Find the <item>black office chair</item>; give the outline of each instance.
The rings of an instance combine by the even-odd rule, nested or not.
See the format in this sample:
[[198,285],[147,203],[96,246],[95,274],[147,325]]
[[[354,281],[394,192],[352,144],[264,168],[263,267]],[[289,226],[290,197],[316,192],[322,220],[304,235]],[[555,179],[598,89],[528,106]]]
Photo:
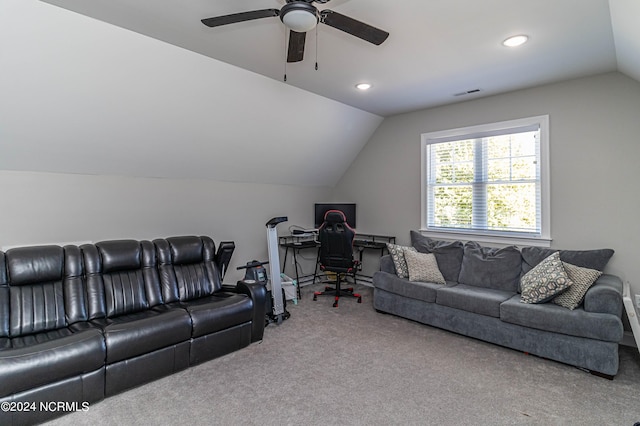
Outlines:
[[353,258],[353,241],[355,236],[355,232],[346,222],[345,214],[339,210],[330,210],[325,213],[324,222],[318,230],[318,238],[320,243],[319,262],[321,271],[334,272],[336,276],[336,287],[326,286],[323,292],[314,292],[313,300],[316,301],[318,296],[328,295],[336,298],[332,307],[338,307],[339,298],[344,296],[357,298],[357,302],[361,303],[362,299],[360,294],[354,293],[353,287],[347,288],[341,288],[342,276],[351,275],[355,284],[356,278],[356,273],[361,263]]

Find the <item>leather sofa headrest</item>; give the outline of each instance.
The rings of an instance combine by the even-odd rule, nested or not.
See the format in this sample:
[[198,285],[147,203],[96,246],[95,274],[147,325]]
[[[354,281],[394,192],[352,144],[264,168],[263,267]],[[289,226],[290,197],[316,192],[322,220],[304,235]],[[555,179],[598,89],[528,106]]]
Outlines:
[[140,269],[142,265],[142,251],[140,242],[133,240],[114,240],[100,242],[95,244],[102,260],[102,269],[103,273],[108,273],[112,272],[129,270]]
[[203,243],[200,237],[192,236],[183,236],[179,237],[170,237],[166,239],[170,246],[172,262],[174,264],[186,264],[203,262],[205,258]]
[[52,246],[41,246],[14,248],[7,251],[6,256],[8,279],[11,285],[23,285],[44,282],[58,281],[62,279],[64,266],[64,252],[62,247],[50,245]]

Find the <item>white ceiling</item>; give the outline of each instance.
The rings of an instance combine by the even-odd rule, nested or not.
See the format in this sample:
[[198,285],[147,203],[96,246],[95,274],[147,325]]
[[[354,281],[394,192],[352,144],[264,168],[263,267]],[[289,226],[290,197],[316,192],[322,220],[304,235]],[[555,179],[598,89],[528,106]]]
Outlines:
[[[305,61],[287,65],[287,83],[348,105],[382,116],[400,113],[618,69],[634,78],[640,79],[640,4],[638,0],[366,0],[332,0],[325,4],[314,3],[319,10],[330,9],[388,31],[391,35],[382,45],[376,46],[322,24],[307,34]],[[285,70],[286,30],[277,17],[244,22],[215,28],[206,27],[199,21],[203,18],[252,10],[283,7],[285,0],[110,0],[42,0],[47,2],[166,42],[281,81]],[[524,33],[530,36],[530,43],[515,49],[504,48],[501,43],[507,36]],[[361,81],[372,83],[374,87],[367,93],[358,92],[354,86]],[[479,89],[478,93],[455,97],[456,93]],[[314,69],[316,52],[320,70]]]
[[[387,115],[455,102],[574,77],[616,70],[640,81],[640,0],[332,0],[318,8],[328,8],[391,32],[389,39],[378,47],[324,25],[318,29],[319,71],[314,70],[315,34],[309,34],[305,61],[288,66],[288,83],[282,83],[285,59],[285,30],[276,17],[211,29],[200,23],[201,18],[247,10],[283,7],[283,0],[0,0],[0,170],[7,170],[249,182],[334,187]],[[517,50],[508,50],[499,44],[507,35],[526,32],[532,40]],[[365,93],[355,91],[354,84],[367,79],[375,88]],[[479,93],[457,97],[452,94],[477,88]]]
[[0,170],[29,171],[181,179],[194,179],[310,186],[334,186],[382,121],[381,117],[280,82],[148,37],[35,0],[0,0]]

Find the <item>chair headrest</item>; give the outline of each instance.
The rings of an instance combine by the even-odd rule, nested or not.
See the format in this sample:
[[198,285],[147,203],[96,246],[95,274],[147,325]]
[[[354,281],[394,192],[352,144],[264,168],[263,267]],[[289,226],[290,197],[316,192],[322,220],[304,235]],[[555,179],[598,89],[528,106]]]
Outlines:
[[343,223],[347,222],[346,221],[346,217],[344,213],[342,211],[338,210],[328,210],[325,214],[324,221],[330,224]]

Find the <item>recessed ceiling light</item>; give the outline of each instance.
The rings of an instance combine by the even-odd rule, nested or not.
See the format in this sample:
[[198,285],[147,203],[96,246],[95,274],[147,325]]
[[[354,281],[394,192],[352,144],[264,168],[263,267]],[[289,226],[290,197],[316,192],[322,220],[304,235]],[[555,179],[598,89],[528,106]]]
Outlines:
[[367,83],[360,83],[355,86],[355,87],[360,90],[365,91],[371,88],[372,86],[371,84]]
[[524,35],[518,35],[510,37],[503,41],[503,45],[507,47],[516,47],[521,45],[528,41],[528,36]]

